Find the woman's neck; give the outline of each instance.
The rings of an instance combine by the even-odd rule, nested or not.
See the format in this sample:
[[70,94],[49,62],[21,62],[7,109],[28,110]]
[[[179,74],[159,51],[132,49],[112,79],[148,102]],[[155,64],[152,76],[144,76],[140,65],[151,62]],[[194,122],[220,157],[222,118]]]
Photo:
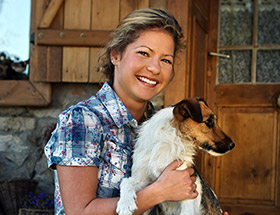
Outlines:
[[136,99],[126,95],[128,94],[122,92],[124,91],[116,89],[116,88],[113,84],[113,88],[115,92],[119,97],[124,104],[128,109],[135,119],[139,122],[141,122],[143,119],[144,113],[146,109],[148,101]]
[[133,102],[125,101],[123,102],[135,119],[139,122],[141,122],[143,118],[144,114],[145,111],[147,106],[147,102],[144,103],[140,102]]

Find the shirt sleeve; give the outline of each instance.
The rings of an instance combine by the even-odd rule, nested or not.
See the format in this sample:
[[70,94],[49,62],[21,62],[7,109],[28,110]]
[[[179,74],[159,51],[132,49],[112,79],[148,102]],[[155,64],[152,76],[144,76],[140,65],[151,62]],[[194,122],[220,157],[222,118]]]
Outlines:
[[94,114],[83,107],[75,107],[67,110],[59,115],[58,120],[57,126],[52,135],[50,139],[45,147],[45,153],[47,157],[48,161],[48,167],[55,168],[56,164],[62,165],[77,166],[99,166],[99,158],[103,147],[102,136],[102,132],[103,130],[99,118]]

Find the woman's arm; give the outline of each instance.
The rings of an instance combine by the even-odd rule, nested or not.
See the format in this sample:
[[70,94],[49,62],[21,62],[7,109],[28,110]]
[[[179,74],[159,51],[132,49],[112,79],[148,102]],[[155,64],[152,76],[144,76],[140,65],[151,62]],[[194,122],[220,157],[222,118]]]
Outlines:
[[96,194],[98,179],[98,167],[87,167],[65,166],[57,165],[57,170],[60,189],[62,199],[65,212],[68,215],[98,214],[102,214],[107,215],[115,214],[116,206],[119,198],[105,198],[100,199],[96,198]]
[[[61,195],[65,211],[67,215],[76,214],[82,215],[89,214],[109,215],[116,214],[116,208],[119,198],[96,198],[96,192],[98,180],[97,181],[98,167],[83,167],[63,166],[57,165],[57,169]],[[179,162],[175,161],[169,165],[156,182],[141,190],[137,194],[137,200],[138,210],[133,214],[140,214],[157,204],[166,201],[176,201],[186,199],[191,199],[197,197],[196,187],[194,183],[195,178],[189,176],[193,174],[193,169],[189,169],[182,171],[176,170]]]

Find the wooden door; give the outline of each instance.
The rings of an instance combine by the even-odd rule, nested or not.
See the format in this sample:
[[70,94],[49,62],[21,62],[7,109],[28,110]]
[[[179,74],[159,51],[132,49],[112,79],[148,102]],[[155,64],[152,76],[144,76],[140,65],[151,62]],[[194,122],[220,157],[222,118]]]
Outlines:
[[[175,67],[175,77],[165,92],[165,106],[173,104],[184,98],[195,96],[203,96],[218,115],[220,125],[232,138],[236,144],[234,150],[225,156],[218,158],[214,158],[204,153],[200,154],[197,164],[207,182],[211,185],[220,199],[224,210],[230,212],[230,215],[259,215],[268,214],[273,215],[280,214],[280,134],[280,120],[279,107],[276,103],[280,92],[280,83],[257,83],[257,77],[252,73],[253,82],[244,84],[220,84],[216,81],[218,68],[217,63],[217,57],[209,55],[209,52],[217,52],[218,40],[219,1],[212,0],[202,1],[185,1],[173,0],[168,7],[177,18],[184,30],[187,41],[187,49],[180,55]],[[252,45],[245,48],[252,48],[251,57],[256,60],[259,51],[268,48],[273,51],[271,47],[260,47],[255,38]],[[252,70],[256,70],[256,66],[252,66]]]
[[[264,26],[264,35],[260,36],[264,21],[269,13],[273,16],[280,13],[267,7],[274,2],[248,1],[247,4],[236,2],[232,3],[231,7],[236,4],[232,10],[237,10],[235,16],[231,16],[231,22],[226,24],[234,26],[234,21],[241,29],[236,30],[235,40],[228,43],[222,40],[224,35],[220,36],[219,51],[231,55],[231,59],[225,59],[219,58],[217,78],[217,82],[214,89],[213,97],[215,98],[220,125],[232,138],[236,145],[233,151],[225,156],[219,158],[215,164],[215,190],[220,199],[223,204],[223,208],[230,212],[231,215],[239,215],[243,214],[258,215],[262,215],[266,214],[273,215],[280,214],[280,123],[279,98],[280,93],[279,50],[280,41],[279,36],[274,40],[272,34],[267,35],[272,39],[264,40],[268,26]],[[233,15],[227,10],[221,10],[221,23],[226,20],[227,15]],[[238,41],[240,34],[253,36]],[[248,16],[246,23],[242,19],[237,22],[238,17]],[[225,5],[221,5],[222,9],[228,8]],[[220,28],[227,28],[220,23]],[[268,23],[275,23],[271,20],[267,20]],[[258,10],[261,6],[262,10]],[[241,26],[245,26],[244,30]],[[249,34],[243,33],[247,31]],[[228,2],[222,1],[225,4]]]
[[215,190],[223,203],[225,208],[232,214],[246,214],[259,215],[268,214],[273,215],[280,214],[280,179],[279,175],[280,161],[279,155],[280,129],[280,123],[279,106],[277,106],[277,98],[280,92],[280,84],[268,84],[254,85],[217,85],[215,90],[216,96],[216,102],[218,109],[219,122],[221,126],[232,138],[236,144],[235,149],[227,155],[218,159],[216,165],[216,173]]
[[219,120],[220,124],[233,139],[236,144],[235,149],[224,158],[218,159],[216,166],[217,171],[215,189],[222,202],[224,203],[224,207],[233,214],[252,214],[256,215],[269,214],[273,215],[280,214],[279,201],[279,184],[279,132],[279,110],[275,105],[275,95],[279,94],[280,86],[264,86],[238,86],[234,87],[226,86],[219,86],[216,91]]

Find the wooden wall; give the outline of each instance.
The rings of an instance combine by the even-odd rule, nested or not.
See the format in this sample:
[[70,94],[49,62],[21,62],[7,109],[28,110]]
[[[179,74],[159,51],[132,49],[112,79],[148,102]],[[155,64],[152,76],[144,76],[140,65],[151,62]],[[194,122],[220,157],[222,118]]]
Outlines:
[[102,75],[96,72],[96,65],[99,52],[106,42],[110,34],[116,27],[121,19],[125,17],[130,12],[136,9],[152,7],[167,9],[168,0],[75,0],[42,0],[38,1],[34,1],[33,6],[34,20],[33,27],[35,38],[35,43],[33,49],[33,56],[31,65],[31,79],[35,81],[54,82],[96,83],[102,81]]

